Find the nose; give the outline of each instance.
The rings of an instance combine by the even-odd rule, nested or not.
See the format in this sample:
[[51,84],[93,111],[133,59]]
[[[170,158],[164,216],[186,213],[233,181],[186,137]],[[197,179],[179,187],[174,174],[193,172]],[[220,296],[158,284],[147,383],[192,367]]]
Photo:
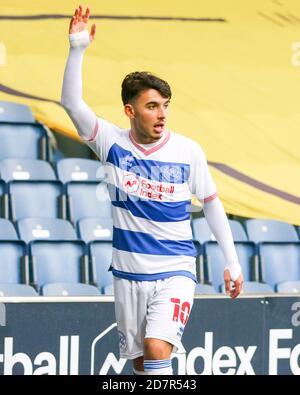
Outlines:
[[163,107],[161,107],[159,108],[158,117],[160,119],[165,119],[167,115],[167,108]]

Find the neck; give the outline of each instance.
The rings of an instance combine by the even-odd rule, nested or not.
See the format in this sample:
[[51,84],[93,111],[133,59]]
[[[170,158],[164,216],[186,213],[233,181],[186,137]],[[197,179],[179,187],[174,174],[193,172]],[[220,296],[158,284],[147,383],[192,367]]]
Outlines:
[[158,138],[154,138],[150,136],[142,135],[138,133],[132,128],[130,132],[132,136],[136,143],[141,144],[152,144],[157,142],[163,137],[164,133],[159,137]]

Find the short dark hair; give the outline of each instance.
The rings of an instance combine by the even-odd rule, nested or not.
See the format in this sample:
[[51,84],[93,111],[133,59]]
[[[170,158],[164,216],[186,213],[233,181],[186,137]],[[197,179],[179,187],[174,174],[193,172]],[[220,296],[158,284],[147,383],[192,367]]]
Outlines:
[[171,98],[171,89],[168,83],[160,78],[148,72],[142,71],[144,72],[133,72],[127,75],[124,79],[122,83],[122,90],[121,94],[123,103],[124,105],[128,103],[134,99],[143,91],[149,89],[155,89],[160,93],[162,97]]

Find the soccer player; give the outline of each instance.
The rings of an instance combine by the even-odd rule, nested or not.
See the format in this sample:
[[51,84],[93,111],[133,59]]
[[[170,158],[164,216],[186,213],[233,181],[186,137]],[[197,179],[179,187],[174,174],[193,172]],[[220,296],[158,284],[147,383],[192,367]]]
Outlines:
[[[192,307],[196,280],[195,271],[195,256],[188,208],[194,193],[202,203],[205,216],[224,254],[227,264],[224,271],[224,279],[227,292],[233,298],[238,296],[242,287],[243,277],[235,249],[229,224],[222,205],[217,195],[215,184],[210,174],[204,153],[197,143],[179,134],[169,131],[166,127],[171,90],[167,82],[147,72],[134,72],[126,76],[122,84],[122,98],[125,114],[129,118],[130,128],[122,129],[103,119],[97,117],[82,99],[81,69],[85,50],[95,38],[96,26],[92,25],[90,33],[86,29],[90,14],[89,7],[85,13],[80,5],[71,20],[69,30],[70,50],[64,76],[61,102],[75,125],[81,138],[94,150],[101,162],[110,169],[109,186],[113,210],[114,224],[112,270],[114,281],[115,307],[121,357],[133,360],[134,374],[172,374],[171,353],[182,350],[181,338]],[[230,288],[231,281],[235,284]]]

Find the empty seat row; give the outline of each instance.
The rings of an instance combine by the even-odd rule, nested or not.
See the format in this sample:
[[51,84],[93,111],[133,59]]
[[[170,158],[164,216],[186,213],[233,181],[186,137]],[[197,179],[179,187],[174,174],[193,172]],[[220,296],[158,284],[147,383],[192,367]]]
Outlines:
[[20,158],[8,158],[6,159],[0,160],[0,178],[6,182],[15,181],[20,181],[33,180],[37,181],[56,180],[60,181],[64,184],[71,182],[85,182],[102,181],[106,176],[101,161],[81,158],[64,158],[57,161],[54,168],[50,163],[44,160]]
[[26,243],[39,239],[44,240],[82,240],[86,243],[96,240],[106,240],[111,241],[113,232],[113,223],[111,218],[92,217],[83,219],[77,222],[76,230],[70,222],[66,220],[54,218],[32,217],[34,218],[25,218],[16,222],[16,227],[9,220],[0,218],[0,240],[16,240],[20,239]]
[[[16,225],[18,232],[10,221],[0,218],[0,283],[14,283],[35,284],[40,291],[45,284],[56,282],[87,283],[95,283],[103,293],[104,287],[112,283],[112,275],[108,270],[111,264],[112,248],[112,222],[107,223],[107,228],[96,218],[87,219],[78,224],[78,234],[86,237],[85,242],[78,239],[75,229],[68,221],[58,219],[36,218],[29,218],[19,221]],[[103,238],[110,240],[104,243]]]
[[0,283],[23,284],[32,284],[39,292],[46,284],[59,282],[74,283],[82,283],[96,285],[104,294],[104,287],[108,285],[112,284],[112,275],[109,269],[111,263],[112,251],[112,242],[97,241],[91,242],[88,246],[81,241],[77,240],[70,241],[42,240],[38,240],[32,241],[27,247],[24,242],[19,240],[11,241],[0,240]]
[[[47,296],[97,296],[101,295],[100,290],[95,286],[87,284],[77,283],[60,283],[50,283],[45,285],[41,290],[40,295]],[[26,284],[10,283],[0,283],[0,297],[15,296],[29,296],[34,297],[39,295],[37,291],[31,286]],[[109,285],[104,288],[104,295],[113,295],[112,285]]]
[[[4,180],[0,181],[0,216],[11,219],[14,221],[28,217],[39,217],[68,218],[74,223],[83,218],[100,216],[107,217],[111,217],[111,205],[107,185],[96,180],[95,173],[99,167],[99,162],[86,159],[80,161],[87,161],[92,166],[93,170],[81,172],[79,167],[72,173],[70,169],[70,178],[74,180],[64,184],[56,178],[55,173],[50,164],[44,161],[23,160],[21,161],[10,159],[0,161],[0,171]],[[82,181],[85,177],[86,173],[88,181]]]
[[50,160],[51,155],[47,128],[35,120],[29,107],[21,104],[10,102],[0,101],[0,159],[13,158],[24,158]]
[[[238,258],[242,268],[245,281],[249,281],[264,282],[276,290],[279,283],[286,281],[300,281],[300,243],[268,244],[264,243],[258,246],[258,251],[255,244],[250,242],[235,242]],[[226,262],[220,248],[216,242],[207,242],[202,247],[202,254],[203,260],[199,262],[200,271],[199,269],[201,281],[211,283],[218,293],[223,283],[223,272]]]
[[[268,242],[300,242],[300,237],[299,228],[285,222],[275,220],[261,219],[250,219],[243,221],[243,225],[238,221],[229,219],[229,223],[234,241],[240,242],[251,241],[255,243]],[[192,219],[192,226],[194,238],[201,243],[204,243],[208,241],[215,241],[214,235],[213,235],[205,218]]]
[[[87,218],[78,222],[77,227],[77,234],[70,222],[59,219],[35,218],[25,218],[16,223],[17,232],[12,223],[7,220],[0,219],[0,239],[3,250],[6,241],[10,240],[19,241],[18,248],[26,251],[32,248],[33,240],[45,241],[54,241],[62,243],[68,241],[76,241],[80,240],[86,243],[92,243],[90,250],[96,248],[92,242],[96,240],[112,240],[112,219],[92,218]],[[283,281],[291,281],[300,280],[300,243],[261,243],[258,247],[251,241],[239,242],[235,241],[235,245],[239,260],[243,270],[245,281],[264,281],[273,287]],[[223,254],[216,242],[209,241],[202,244],[195,243],[198,250],[199,259],[199,275],[200,281],[211,282],[217,291],[220,291],[220,287],[223,282],[223,269],[226,264]],[[96,255],[96,251],[90,251],[89,255],[92,256]],[[24,243],[30,243],[29,247]]]
[[[280,221],[251,219],[244,222],[247,233],[243,227],[239,222],[233,220],[229,220],[238,257],[242,267],[245,281],[265,282],[274,289],[277,290],[277,286],[283,281],[296,281],[300,280],[300,244],[296,228],[292,225]],[[204,258],[202,265],[202,280],[210,282],[218,292],[223,282],[223,274],[222,269],[226,263],[223,255],[210,230],[205,218],[201,218],[192,220],[192,225],[194,237],[200,244]]]

